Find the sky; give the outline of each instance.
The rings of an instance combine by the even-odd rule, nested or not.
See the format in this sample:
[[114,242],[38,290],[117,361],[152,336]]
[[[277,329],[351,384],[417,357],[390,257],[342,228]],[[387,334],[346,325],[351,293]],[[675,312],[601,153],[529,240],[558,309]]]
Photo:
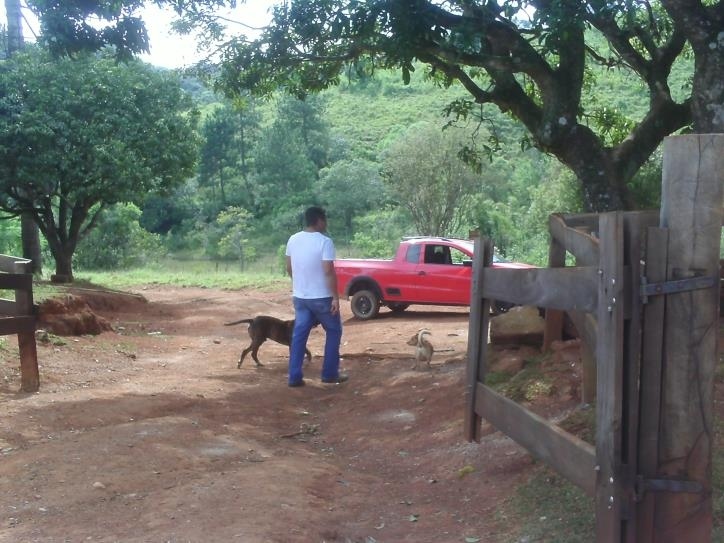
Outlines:
[[[149,36],[151,51],[149,55],[141,55],[141,59],[152,64],[168,68],[178,68],[192,64],[202,56],[196,50],[196,46],[193,36],[180,36],[171,31],[170,24],[174,16],[171,10],[159,8],[155,6],[148,6],[142,10],[142,17],[145,22]],[[275,2],[271,0],[248,0],[239,5],[234,12],[225,12],[224,15],[233,20],[243,21],[247,26],[259,28],[267,23],[270,17],[269,10]],[[240,31],[249,32],[240,27]]]
[[[173,13],[169,8],[162,9],[150,4],[139,12],[145,23],[149,36],[151,53],[139,56],[141,59],[157,66],[168,68],[180,68],[192,64],[202,56],[196,50],[196,45],[193,36],[180,36],[171,31],[170,24],[174,17]],[[252,27],[261,27],[270,19],[269,10],[276,0],[245,0],[232,12],[225,11],[224,15],[231,19],[241,21]],[[37,22],[29,11],[24,8],[23,13],[26,19],[24,33],[26,41],[34,41],[33,32],[37,33]],[[6,17],[4,3],[0,3],[0,23],[5,25]]]

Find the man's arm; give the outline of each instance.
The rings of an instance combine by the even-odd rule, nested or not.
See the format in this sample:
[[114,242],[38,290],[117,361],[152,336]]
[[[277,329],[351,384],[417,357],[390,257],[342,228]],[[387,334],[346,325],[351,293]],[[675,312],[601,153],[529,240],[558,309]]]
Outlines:
[[327,284],[332,293],[332,302],[331,311],[333,314],[339,312],[339,298],[337,288],[337,280],[334,268],[334,261],[322,261],[323,269]]
[[286,258],[286,269],[287,273],[291,278],[292,276],[292,268],[291,257],[287,255]]

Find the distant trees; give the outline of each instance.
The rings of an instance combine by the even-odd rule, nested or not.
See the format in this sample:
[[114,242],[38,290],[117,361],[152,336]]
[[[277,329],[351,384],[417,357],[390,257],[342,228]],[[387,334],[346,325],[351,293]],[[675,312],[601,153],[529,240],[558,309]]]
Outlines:
[[29,49],[26,53],[18,54],[0,65],[0,208],[10,215],[31,214],[45,237],[55,261],[58,279],[73,280],[72,258],[79,241],[91,231],[105,208],[115,203],[140,201],[146,193],[177,185],[190,175],[196,157],[197,139],[194,132],[196,116],[189,111],[190,105],[176,78],[162,74],[139,62],[119,64],[111,58],[90,56],[54,61],[39,51]]
[[256,215],[273,215],[298,214],[313,198],[313,184],[317,180],[319,169],[327,164],[327,155],[330,143],[326,125],[322,116],[323,108],[319,99],[312,99],[308,102],[288,97],[282,97],[277,104],[274,122],[260,132],[258,141],[253,153],[254,166],[253,170],[254,210]]
[[248,183],[248,175],[253,165],[252,150],[259,128],[260,115],[251,103],[237,107],[226,104],[216,108],[202,123],[202,146],[200,152],[198,168],[198,186],[210,189],[216,212],[232,204],[250,206],[254,203]]
[[356,158],[352,159],[340,160],[321,170],[315,191],[321,203],[329,207],[328,211],[332,216],[337,227],[342,227],[347,238],[352,235],[354,218],[361,216],[381,206],[386,199],[385,190],[379,171],[379,163]]
[[459,209],[468,197],[480,188],[479,178],[470,166],[461,160],[458,154],[461,144],[460,134],[454,131],[446,131],[441,134],[440,129],[432,124],[414,124],[395,142],[386,150],[383,157],[382,176],[389,194],[410,213],[418,234],[437,236],[451,235],[459,229],[462,216]]

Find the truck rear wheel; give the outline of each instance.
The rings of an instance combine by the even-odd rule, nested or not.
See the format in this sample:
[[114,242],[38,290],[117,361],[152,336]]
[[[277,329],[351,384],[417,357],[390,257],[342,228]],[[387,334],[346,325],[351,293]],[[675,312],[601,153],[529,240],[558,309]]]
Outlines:
[[351,309],[354,316],[361,320],[368,320],[373,318],[378,314],[380,303],[378,296],[374,292],[367,290],[360,290],[353,295],[351,299]]

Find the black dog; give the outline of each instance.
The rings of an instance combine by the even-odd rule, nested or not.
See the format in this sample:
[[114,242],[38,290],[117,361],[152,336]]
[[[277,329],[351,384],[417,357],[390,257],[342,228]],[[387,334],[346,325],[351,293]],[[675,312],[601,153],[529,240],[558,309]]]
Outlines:
[[[285,321],[274,317],[261,315],[262,316],[225,323],[225,326],[229,326],[244,323],[249,323],[248,332],[252,341],[249,347],[242,351],[237,367],[240,368],[246,355],[250,352],[257,366],[263,366],[257,356],[257,352],[260,346],[268,339],[270,339],[284,345],[289,346],[291,342],[294,323],[294,319]],[[308,362],[311,361],[311,353],[305,346],[305,355]]]

